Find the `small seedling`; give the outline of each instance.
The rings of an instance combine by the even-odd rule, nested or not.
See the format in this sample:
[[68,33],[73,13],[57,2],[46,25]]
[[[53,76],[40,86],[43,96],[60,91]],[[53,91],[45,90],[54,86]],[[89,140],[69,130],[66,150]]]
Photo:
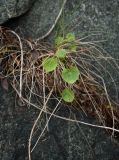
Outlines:
[[58,49],[56,52],[56,56],[59,58],[65,58],[67,53],[67,51],[66,50],[61,48],[62,49]]
[[67,88],[63,90],[61,94],[62,97],[64,101],[68,102],[72,102],[73,101],[75,96],[74,97],[74,92],[70,89]]
[[[55,39],[55,44],[57,48],[55,54],[51,57],[47,57],[43,60],[42,65],[46,73],[55,71],[58,66],[60,66],[60,62],[65,63],[61,60],[63,59],[67,60],[69,53],[75,52],[77,47],[75,41],[76,41],[75,36],[73,33],[68,33],[65,38],[60,36]],[[61,76],[65,84],[66,82],[68,87],[68,85],[73,85],[79,78],[79,74],[80,74],[79,70],[74,62],[71,61],[71,63],[70,67],[66,68],[61,68],[60,75],[58,76]],[[74,99],[75,98],[73,90],[72,90],[67,87],[61,92],[62,99],[66,102],[72,102]],[[67,48],[64,47],[66,44]],[[66,64],[62,65],[65,66],[65,65]]]
[[70,42],[74,42],[76,39],[74,34],[72,33],[68,33],[66,36],[66,37],[65,41]]
[[70,66],[72,67],[65,69],[67,68],[64,68],[61,74],[62,79],[69,84],[72,84],[76,82],[79,78],[79,71],[77,67],[73,66]]
[[59,36],[55,39],[55,45],[58,46],[59,46],[64,43],[64,38]]
[[57,58],[53,57],[48,58],[48,57],[44,59],[42,63],[43,67],[47,73],[55,70],[58,64],[58,62]]

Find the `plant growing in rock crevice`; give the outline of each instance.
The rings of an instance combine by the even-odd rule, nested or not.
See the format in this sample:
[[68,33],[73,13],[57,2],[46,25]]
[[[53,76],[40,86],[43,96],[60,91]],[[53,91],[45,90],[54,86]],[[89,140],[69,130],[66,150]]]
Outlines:
[[57,47],[55,54],[49,57],[44,58],[42,63],[44,70],[45,68],[46,73],[48,73],[54,71],[59,67],[61,67],[61,71],[59,76],[61,76],[64,82],[68,84],[68,87],[64,89],[61,93],[61,95],[64,101],[68,102],[72,102],[74,99],[74,93],[72,89],[71,89],[73,85],[79,78],[80,72],[75,63],[71,61],[68,68],[66,66],[65,68],[65,63],[67,63],[67,58],[69,55],[70,54],[76,54],[76,46],[77,48],[75,41],[76,41],[75,36],[73,33],[68,33],[66,36],[66,38],[61,37],[57,37],[55,41],[56,49]]
[[[113,80],[108,70],[106,70],[98,60],[102,60],[106,62],[107,58],[111,64],[116,64],[117,69],[119,68],[118,66],[112,57],[103,55],[95,45],[91,43],[87,42],[81,42],[81,40],[76,40],[74,34],[68,33],[65,37],[58,36],[55,40],[55,46],[52,46],[44,42],[39,42],[29,41],[25,39],[22,39],[13,31],[1,28],[0,33],[0,57],[1,63],[0,63],[2,70],[0,77],[2,79],[8,78],[11,85],[14,89],[19,97],[21,101],[38,109],[40,112],[32,128],[29,140],[29,156],[32,150],[33,151],[42,135],[47,127],[48,123],[52,116],[66,120],[95,127],[105,128],[106,129],[111,130],[112,133],[119,132],[119,115],[118,104],[112,101],[108,94],[106,86],[104,79],[100,76],[98,67],[94,66],[96,65],[90,62],[97,62],[102,71],[107,73],[111,78]],[[68,103],[68,107],[71,104],[71,107],[77,108],[82,110],[85,114],[89,114],[94,116],[98,119],[99,123],[103,124],[102,126],[90,124],[84,122],[71,119],[57,115],[56,111],[61,103],[61,98],[66,102],[72,102],[72,103]],[[48,114],[47,122],[42,132],[33,148],[31,150],[31,143],[33,135],[35,128],[43,113]],[[48,108],[47,104],[52,95],[58,102],[57,105],[52,109]],[[60,93],[60,99],[55,93]],[[36,102],[33,101],[35,97]],[[48,90],[48,95],[46,91],[46,90]]]
[[[49,90],[48,91],[52,90],[60,93],[60,95],[65,102],[73,102],[73,105],[81,109],[85,112],[88,112],[98,116],[98,118],[101,122],[105,122],[105,116],[109,116],[112,122],[112,110],[118,116],[117,111],[114,107],[110,110],[111,106],[116,106],[111,102],[110,98],[106,89],[103,78],[97,73],[98,69],[89,61],[92,60],[96,62],[100,56],[100,52],[91,44],[83,43],[79,40],[80,41],[76,40],[74,33],[69,33],[64,37],[58,36],[55,40],[55,46],[50,46],[49,44],[40,42],[36,43],[24,39],[20,39],[16,33],[10,30],[7,30],[3,28],[1,34],[2,45],[1,50],[0,56],[1,60],[1,66],[3,69],[1,77],[8,77],[12,86],[15,89],[22,100],[26,99],[27,102],[34,96],[38,98],[43,96],[38,94],[46,91],[45,90],[44,87]],[[100,63],[100,67],[105,71],[103,66]],[[105,56],[101,55],[103,60],[105,60]],[[97,79],[103,82],[99,83]],[[96,71],[91,68],[95,67]],[[105,108],[106,112],[103,112]],[[94,51],[95,48],[96,54]]]

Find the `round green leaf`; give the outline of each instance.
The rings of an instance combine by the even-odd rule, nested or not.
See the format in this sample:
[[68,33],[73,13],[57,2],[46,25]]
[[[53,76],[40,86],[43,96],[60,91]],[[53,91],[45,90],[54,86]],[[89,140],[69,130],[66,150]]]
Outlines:
[[75,41],[75,37],[74,33],[68,33],[66,36],[67,43],[68,42],[70,42]]
[[71,66],[71,67],[67,69],[65,67],[63,70],[61,74],[62,79],[66,82],[70,84],[72,84],[78,80],[79,78],[79,73],[80,75],[78,68],[74,66]]
[[57,58],[53,57],[48,58],[48,57],[42,61],[44,62],[42,63],[43,67],[47,73],[52,71],[55,70],[58,64],[58,62]]
[[55,41],[55,45],[59,46],[60,45],[64,43],[64,38],[59,36],[57,37],[56,37]]
[[59,58],[65,58],[66,56],[66,50],[64,49],[58,49],[56,52],[56,56]]
[[63,90],[61,94],[62,97],[65,102],[72,102],[73,101],[75,96],[74,97],[74,92],[70,89],[67,88]]
[[72,52],[76,52],[77,48],[76,44],[71,44],[69,48]]

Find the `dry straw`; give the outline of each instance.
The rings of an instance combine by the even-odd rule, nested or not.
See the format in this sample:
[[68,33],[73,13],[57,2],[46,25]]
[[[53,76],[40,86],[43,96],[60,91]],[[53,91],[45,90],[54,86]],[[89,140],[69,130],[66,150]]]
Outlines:
[[[31,153],[35,148],[41,137],[47,128],[50,120],[53,116],[65,120],[95,127],[103,128],[110,131],[113,136],[115,133],[119,132],[119,117],[118,104],[114,102],[111,98],[108,93],[107,87],[104,78],[99,74],[100,70],[107,74],[113,82],[116,90],[116,85],[115,81],[108,70],[104,66],[102,63],[103,60],[104,63],[108,61],[113,67],[119,69],[117,62],[114,58],[107,54],[105,56],[102,52],[103,50],[96,44],[92,42],[84,42],[79,39],[75,41],[77,47],[76,54],[69,53],[66,58],[65,63],[60,64],[53,72],[47,73],[43,70],[42,61],[44,58],[53,56],[56,52],[56,48],[50,44],[43,42],[37,41],[37,42],[20,38],[18,34],[8,29],[1,27],[0,32],[0,66],[2,71],[0,76],[2,80],[7,78],[9,82],[19,97],[21,101],[27,105],[33,106],[39,110],[39,114],[34,124],[30,134],[28,150],[29,150],[29,160],[31,159]],[[62,100],[60,96],[60,93],[63,88],[67,87],[67,83],[63,81],[60,73],[63,67],[68,67],[71,63],[76,64],[80,72],[80,77],[75,84],[69,86],[74,91],[75,95],[75,99],[70,105],[72,109],[76,109],[77,111],[82,110],[85,115],[91,115],[98,119],[98,124],[96,125],[87,123],[73,119],[68,118],[57,115],[56,111],[60,104],[64,102],[66,106],[68,104]],[[32,149],[31,146],[33,135],[38,122],[42,116],[41,116],[44,112],[47,116],[47,122],[38,139]],[[54,109],[49,109],[48,105],[48,101],[54,98],[58,102]],[[37,99],[37,103],[34,103],[33,99]],[[65,47],[67,47],[65,43]]]

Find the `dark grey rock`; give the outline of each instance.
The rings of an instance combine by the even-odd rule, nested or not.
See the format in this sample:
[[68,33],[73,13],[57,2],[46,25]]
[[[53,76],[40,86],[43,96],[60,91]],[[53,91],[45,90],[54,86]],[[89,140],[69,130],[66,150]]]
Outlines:
[[[72,1],[68,1],[68,2],[65,8],[64,19],[64,31],[65,33],[69,32],[73,32],[76,34],[77,38],[81,38],[79,39],[85,38],[81,41],[88,42],[98,41],[96,43],[94,42],[96,45],[102,47],[103,49],[102,53],[109,54],[108,56],[111,56],[117,59],[119,59],[119,0],[104,0],[106,1],[100,0],[101,1],[95,0],[97,1],[93,0],[88,1],[84,0],[76,0]],[[101,64],[101,65],[98,65],[98,70],[99,68],[100,73],[96,72],[103,77],[105,82],[107,86],[108,93],[110,94],[112,98],[118,102],[119,102],[119,76],[118,71],[117,73],[118,67],[111,61],[107,60],[103,61],[104,60],[98,62]],[[116,62],[118,66],[119,65],[119,61],[117,60]],[[101,66],[105,66],[103,70]]]
[[[107,0],[103,1],[103,0],[98,1],[92,0],[88,1],[88,2],[84,0],[80,1],[81,0],[75,0],[73,1],[69,1],[65,9],[65,18],[64,22],[66,27],[66,31],[74,31],[79,38],[80,38],[86,35],[97,34],[97,35],[100,34],[103,36],[98,39],[97,40],[101,40],[102,37],[104,39],[102,40],[107,40],[107,42],[104,42],[105,48],[108,52],[114,54],[118,53],[119,47],[118,40],[119,42],[119,29],[118,31],[119,25],[119,0]],[[91,35],[88,39],[84,39],[87,40],[91,40],[91,36],[94,41],[95,39],[96,41],[96,36]]]
[[[97,128],[93,128],[68,121],[63,120],[58,118],[52,117],[48,125],[48,130],[45,131],[32,155],[32,160],[40,160],[38,159],[45,160],[81,160],[85,159],[86,160],[118,160],[119,154],[119,146],[111,140],[111,138],[104,130]],[[17,101],[14,101],[15,97],[12,92],[5,93],[0,87],[1,92],[0,95],[1,99],[0,100],[0,160],[28,160],[28,140],[31,128],[36,117],[37,117],[38,113],[34,108],[28,108],[27,106],[21,107],[17,105]],[[59,106],[57,114],[79,120],[95,124],[96,120],[92,117],[87,117],[83,115],[83,113],[76,112],[72,112],[65,106]],[[39,124],[32,141],[32,144],[34,144],[39,136],[46,122],[46,117],[45,115],[40,119]],[[55,102],[51,103],[51,104],[56,105]]]
[[32,7],[32,9],[23,16],[18,19],[14,20],[15,24],[11,21],[7,24],[15,28],[19,28],[21,33],[26,37],[31,38],[38,38],[40,36],[44,35],[50,28],[53,24],[59,12],[61,5],[62,4],[60,0],[46,0],[48,1],[41,0],[37,0]]
[[12,18],[18,17],[19,16],[23,14],[29,10],[35,0],[22,0],[24,1],[20,0],[1,0],[0,3],[0,24],[1,24]]
[[[45,132],[44,136],[38,144],[37,149],[32,153],[33,160],[52,160],[109,160],[118,160],[119,154],[119,146],[112,141],[110,137],[104,130],[81,125],[74,123],[69,122],[56,118],[52,118],[49,124],[49,130]],[[107,52],[115,57],[119,57],[119,0],[92,0],[88,1],[84,0],[71,0],[66,3],[64,13],[64,17],[63,15],[55,28],[54,32],[48,38],[54,37],[57,32],[61,33],[74,32],[78,38],[82,38],[85,36],[92,35],[87,38],[83,41],[102,40],[102,39],[107,40],[100,44]],[[14,100],[13,96],[5,93],[0,88],[0,114],[1,112],[0,121],[0,148],[0,159],[5,160],[21,160],[27,159],[27,144],[30,131],[33,121],[37,116],[38,112],[33,109],[28,109],[22,108],[18,106],[15,107]],[[61,0],[37,0],[29,11],[25,15],[14,20],[8,21],[10,22],[5,25],[17,30],[19,27],[22,34],[27,37],[33,38],[37,38],[41,36],[47,32],[54,22],[56,17],[57,16],[61,6]],[[94,118],[90,117],[81,116],[81,113],[72,113],[72,119],[75,115],[77,119],[85,121],[91,123],[96,123],[96,120]],[[111,70],[109,65],[105,65],[112,75],[116,81],[117,87],[119,87],[119,80],[116,69]],[[63,106],[60,106],[59,114],[63,116],[71,117],[71,114],[67,108]],[[35,142],[42,129],[41,125],[34,139],[34,143]],[[64,26],[62,28],[61,24],[62,18],[64,22]],[[114,88],[114,87],[111,82],[111,87]],[[115,97],[115,88],[113,94]],[[51,105],[55,105],[53,101]],[[110,80],[107,78],[108,82]],[[104,73],[102,70],[102,74]]]
[[[15,96],[13,92],[14,91],[12,91],[8,93],[6,92],[0,87],[0,129],[0,159],[3,160],[20,160],[22,157],[22,160],[25,160],[25,157],[27,157],[27,145],[30,132],[34,119],[37,115],[37,113],[35,110],[29,109],[27,107],[20,107],[16,101],[15,103]],[[31,112],[33,113],[30,113]]]
[[[45,133],[39,142],[37,148],[33,153],[33,159],[39,159],[39,155],[41,155],[41,160],[45,159],[46,160],[58,160],[56,159],[63,160],[109,160],[113,159],[118,160],[119,152],[118,145],[114,143],[108,135],[103,130],[95,128],[93,128],[68,121],[63,120],[56,118],[53,117],[50,122],[48,126],[49,126],[48,131],[45,132]],[[79,113],[78,112],[72,113],[64,106],[64,108],[61,106],[57,114],[68,117],[70,116],[71,119],[74,119],[76,115],[77,115],[76,119],[91,123],[96,123],[95,119],[91,117],[86,117]]]

